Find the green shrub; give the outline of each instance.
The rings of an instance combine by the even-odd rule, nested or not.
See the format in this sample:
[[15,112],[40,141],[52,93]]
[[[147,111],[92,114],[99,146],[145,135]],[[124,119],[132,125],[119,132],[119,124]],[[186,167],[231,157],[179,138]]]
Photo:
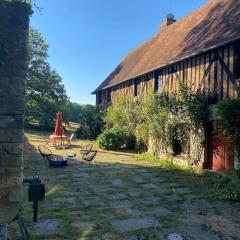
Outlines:
[[76,130],[76,138],[79,139],[90,139],[90,140],[95,138],[95,132],[91,130],[91,128],[87,125],[83,126],[85,127],[81,127]]
[[119,129],[121,128],[113,127],[115,128],[107,129],[98,137],[98,143],[101,149],[112,150],[129,149],[133,149],[135,146],[135,137],[125,129]]
[[231,133],[234,134],[240,133],[240,99],[235,99],[231,100],[226,100],[222,101],[217,104],[217,109],[218,113],[222,118],[225,122],[224,121],[225,125],[224,127]]
[[240,158],[240,99],[238,98],[239,99],[226,100],[222,101],[217,104],[217,111],[222,120],[217,128],[219,129],[217,129],[221,135],[228,137],[228,136],[233,137],[235,137],[236,141],[237,149],[237,156],[239,160]]
[[92,105],[87,104],[87,105],[72,104],[72,119],[70,120],[78,122],[80,124],[80,128],[77,129],[76,133],[76,137],[79,139],[96,139],[97,137],[102,131],[104,124],[102,119],[105,113],[106,112],[102,109]]

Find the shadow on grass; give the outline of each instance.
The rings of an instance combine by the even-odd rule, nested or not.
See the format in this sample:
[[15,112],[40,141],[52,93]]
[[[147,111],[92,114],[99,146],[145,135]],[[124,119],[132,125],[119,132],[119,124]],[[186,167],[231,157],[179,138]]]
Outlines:
[[[198,205],[206,204],[198,207],[208,208],[220,204],[217,200],[210,198],[208,185],[214,188],[216,181],[216,177],[212,174],[198,175],[193,172],[178,168],[167,168],[152,162],[136,160],[135,155],[118,152],[110,152],[100,151],[97,156],[96,161],[92,164],[77,160],[69,160],[69,166],[62,168],[49,168],[47,161],[42,159],[37,150],[37,146],[42,140],[41,134],[31,132],[26,136],[24,159],[24,176],[29,178],[37,174],[46,185],[46,198],[39,206],[40,213],[39,218],[40,223],[48,221],[59,224],[53,226],[49,223],[43,227],[36,228],[32,223],[32,206],[27,200],[27,192],[25,188],[24,192],[23,207],[23,212],[28,226],[34,239],[86,239],[97,240],[102,239],[106,235],[111,239],[122,240],[136,233],[120,233],[111,225],[114,220],[133,218],[132,213],[140,211],[140,217],[151,216],[156,207],[154,202],[157,198],[159,202],[158,206],[164,207],[175,213],[174,218],[165,217],[167,223],[167,219],[171,219],[171,226],[175,226],[180,232],[184,227],[184,223],[180,220],[184,214],[185,219],[190,217],[183,212],[185,211],[180,210],[182,206],[194,204]],[[156,228],[144,229],[140,233],[153,239],[159,239],[157,233],[163,231],[160,225]],[[10,225],[11,235],[11,239],[19,239],[19,233],[15,223]],[[54,153],[65,155],[67,152],[71,152],[71,149],[58,151],[53,149]],[[194,210],[191,217],[199,214]],[[231,208],[236,211],[236,206],[231,206]],[[183,191],[189,191],[190,193],[183,194]],[[187,201],[191,196],[192,202]],[[197,215],[196,219],[201,219]],[[80,158],[79,154],[76,159]],[[230,217],[222,215],[226,218]],[[161,217],[158,221],[162,221]],[[166,224],[162,225],[166,228]]]

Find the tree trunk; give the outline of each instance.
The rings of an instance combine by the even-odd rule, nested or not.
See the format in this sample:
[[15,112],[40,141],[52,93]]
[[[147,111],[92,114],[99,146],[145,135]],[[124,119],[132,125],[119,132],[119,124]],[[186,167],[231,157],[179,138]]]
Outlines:
[[7,224],[0,224],[0,240],[7,240]]

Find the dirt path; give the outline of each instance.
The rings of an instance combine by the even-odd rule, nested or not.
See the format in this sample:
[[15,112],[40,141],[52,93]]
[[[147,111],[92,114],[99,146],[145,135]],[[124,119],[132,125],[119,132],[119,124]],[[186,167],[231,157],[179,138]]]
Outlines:
[[[210,176],[200,176],[184,171],[160,168],[150,163],[135,160],[134,154],[112,153],[98,153],[95,164],[89,165],[76,160],[71,160],[69,166],[63,169],[50,169],[40,156],[36,150],[37,145],[44,143],[46,138],[36,133],[28,133],[26,137],[25,158],[25,176],[30,177],[34,174],[38,174],[46,184],[47,192],[45,201],[40,204],[40,210],[39,223],[35,226],[31,224],[32,212],[30,203],[25,199],[24,204],[24,215],[34,239],[60,239],[122,240],[188,239],[205,240],[221,240],[240,239],[240,206],[215,200],[208,194],[214,179]],[[19,239],[16,222],[10,226],[12,239]],[[78,149],[74,148],[63,153],[70,152],[78,153]],[[75,145],[84,143],[75,141]]]

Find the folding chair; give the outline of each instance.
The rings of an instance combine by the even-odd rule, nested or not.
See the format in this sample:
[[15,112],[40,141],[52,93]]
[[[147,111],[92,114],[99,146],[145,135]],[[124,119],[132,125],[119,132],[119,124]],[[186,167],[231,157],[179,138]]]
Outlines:
[[52,154],[51,150],[46,147],[42,145],[40,145],[39,144],[38,149],[43,158],[48,160],[49,166],[52,167],[62,167],[67,166],[68,160],[61,156],[60,156],[53,154]]

